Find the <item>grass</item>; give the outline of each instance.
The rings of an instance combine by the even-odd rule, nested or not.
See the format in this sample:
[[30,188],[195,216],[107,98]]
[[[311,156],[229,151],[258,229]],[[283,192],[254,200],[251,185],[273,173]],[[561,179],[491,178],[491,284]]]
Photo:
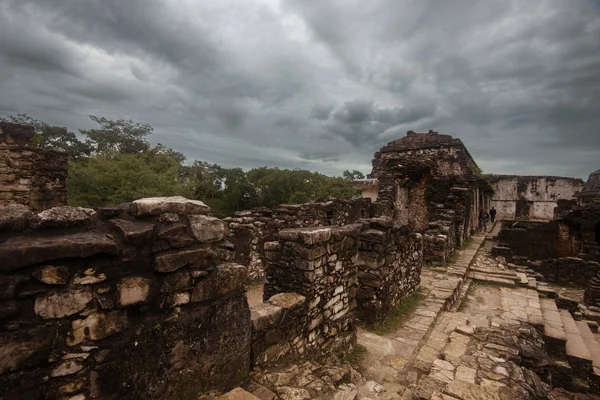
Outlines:
[[426,296],[418,290],[413,293],[404,299],[394,308],[386,319],[380,324],[371,324],[364,326],[364,328],[374,333],[382,335],[389,333],[397,329],[404,320],[417,308],[419,304]]
[[362,360],[365,356],[367,351],[366,347],[363,346],[359,344],[356,344],[352,351],[345,356],[345,360],[350,363],[353,367],[357,368],[359,367]]

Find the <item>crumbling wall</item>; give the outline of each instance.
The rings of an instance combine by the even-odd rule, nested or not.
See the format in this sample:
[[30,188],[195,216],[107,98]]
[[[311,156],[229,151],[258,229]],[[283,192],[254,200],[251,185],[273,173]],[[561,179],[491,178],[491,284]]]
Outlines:
[[531,260],[539,260],[571,256],[572,253],[562,254],[558,251],[565,248],[559,245],[559,234],[560,230],[558,221],[543,222],[531,221],[504,221],[503,227],[498,236],[499,242],[505,244],[511,249],[513,254],[519,256],[526,257]]
[[587,306],[594,306],[600,308],[600,270],[599,268],[596,275],[590,279],[586,286],[584,293],[584,301]]
[[355,262],[358,238],[361,228],[358,223],[343,226],[285,229],[279,232],[277,241],[265,243],[267,264],[264,291],[264,300],[268,301],[274,296],[281,293],[295,293],[305,297],[307,304],[307,324],[298,345],[308,352],[324,352],[331,351],[339,353],[350,351],[356,342],[356,328],[354,324],[354,310],[356,306],[357,270]]
[[251,336],[250,313],[245,294],[246,268],[233,263],[232,245],[225,240],[227,227],[221,220],[208,215],[210,209],[202,203],[178,197],[139,200],[116,208],[93,210],[69,207],[54,208],[34,215],[24,206],[9,206],[0,211],[0,381],[0,398],[80,398],[195,399],[200,391],[212,387],[223,390],[236,386],[249,373]]
[[497,218],[510,220],[519,219],[531,219],[552,220],[554,216],[554,210],[560,200],[568,200],[573,199],[575,194],[583,189],[584,183],[582,179],[547,176],[524,176],[502,175],[486,175],[495,191],[491,204],[497,209]]
[[22,204],[35,211],[41,211],[52,207],[66,205],[67,201],[66,183],[68,168],[68,154],[61,152],[36,148],[28,144],[34,135],[33,127],[9,123],[0,121],[0,206],[16,203]]
[[295,205],[283,205],[274,209],[264,208],[258,208],[246,211],[237,212],[234,218],[225,218],[230,230],[229,239],[234,245],[235,261],[249,268],[249,280],[255,280],[263,278],[265,269],[264,260],[264,243],[275,240],[279,230],[290,228],[311,227],[334,225],[344,225],[356,222],[359,218],[367,218],[371,216],[371,201],[367,198],[357,198],[350,200],[342,200],[334,199],[326,202],[310,203]]
[[414,292],[420,285],[420,274],[423,262],[423,242],[421,234],[412,232],[407,226],[395,226],[392,219],[388,217],[382,217],[363,221],[363,226],[359,238],[358,258],[356,262],[358,277],[357,306],[356,315],[361,321],[381,323],[402,299]]

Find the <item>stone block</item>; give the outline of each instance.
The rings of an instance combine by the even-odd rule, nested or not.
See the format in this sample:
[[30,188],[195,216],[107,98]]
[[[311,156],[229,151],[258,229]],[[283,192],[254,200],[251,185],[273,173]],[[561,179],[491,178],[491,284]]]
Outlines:
[[56,266],[49,265],[42,267],[33,272],[33,277],[41,282],[52,285],[63,285],[67,283],[69,276],[69,268],[62,266]]
[[314,227],[310,228],[302,228],[284,229],[279,232],[279,238],[286,241],[298,241],[305,244],[310,245],[316,244],[323,243],[327,242],[330,238],[332,233],[331,231],[331,227]]
[[112,311],[104,313],[100,312],[95,312],[89,315],[84,319],[79,319],[72,321],[72,331],[70,335],[67,339],[67,346],[73,346],[78,345],[87,339],[92,340],[99,340],[120,332],[126,328],[128,324],[128,319],[125,311]]
[[184,267],[199,267],[212,266],[217,262],[219,258],[215,250],[211,248],[203,248],[199,249],[187,250],[166,254],[156,256],[155,261],[155,268],[157,271],[165,273],[172,272]]
[[153,223],[138,221],[133,221],[135,222],[119,219],[110,220],[110,224],[122,234],[127,242],[138,244],[138,243],[142,243],[149,239],[152,234],[154,227]]
[[88,232],[83,233],[69,234],[57,236],[20,236],[7,239],[4,243],[0,244],[0,270],[7,271],[34,264],[44,262],[65,258],[83,258],[98,254],[118,255],[118,246],[111,236],[98,233]]
[[147,301],[150,294],[151,285],[151,281],[148,279],[140,277],[127,277],[121,279],[117,286],[118,298],[118,303],[121,307],[143,303]]
[[28,226],[29,220],[33,214],[29,209],[29,208],[21,204],[10,204],[6,206],[0,206],[0,230],[22,231]]
[[200,201],[187,199],[181,196],[173,196],[171,197],[161,197],[145,198],[133,201],[130,208],[130,213],[136,217],[151,216],[155,216],[167,213],[180,214],[178,215],[201,214],[207,214],[210,212],[210,208]]
[[74,314],[84,310],[93,297],[92,292],[90,288],[70,289],[64,292],[52,292],[48,294],[41,295],[36,298],[34,306],[34,310],[37,315],[45,319],[60,318]]
[[188,219],[191,231],[195,238],[201,242],[206,243],[216,242],[222,240],[226,233],[227,227],[226,223],[217,218],[204,215],[188,215]]
[[86,223],[90,221],[91,217],[96,213],[93,209],[79,207],[63,206],[58,206],[41,212],[32,217],[29,222],[30,226],[34,229],[68,227]]
[[216,299],[227,295],[231,293],[241,291],[244,289],[247,277],[247,268],[237,264],[221,264],[208,277],[198,283],[195,287],[192,293],[192,302],[203,302]]
[[261,400],[252,394],[238,387],[218,397],[217,400]]

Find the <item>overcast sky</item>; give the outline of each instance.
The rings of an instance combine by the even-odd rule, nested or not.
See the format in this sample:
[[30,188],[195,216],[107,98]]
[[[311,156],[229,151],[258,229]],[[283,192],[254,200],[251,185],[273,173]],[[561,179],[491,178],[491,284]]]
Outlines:
[[600,167],[600,0],[236,0],[0,0],[0,116],[19,112],[74,131],[93,126],[88,114],[150,123],[156,130],[150,141],[169,145],[192,159],[246,168],[264,165],[315,170],[335,176],[348,168],[370,173],[372,154],[387,142],[405,135],[407,130],[425,131],[432,129],[461,138],[485,173],[537,174],[583,177]]

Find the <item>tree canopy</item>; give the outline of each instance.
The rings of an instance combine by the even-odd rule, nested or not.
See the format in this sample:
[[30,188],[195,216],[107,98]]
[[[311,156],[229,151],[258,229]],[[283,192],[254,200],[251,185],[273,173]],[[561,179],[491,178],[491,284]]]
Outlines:
[[32,145],[65,151],[71,155],[67,189],[70,205],[95,208],[127,202],[143,197],[181,195],[203,201],[212,208],[214,215],[221,217],[231,215],[237,211],[259,206],[272,207],[285,203],[300,203],[323,200],[329,197],[350,198],[358,193],[350,187],[349,180],[365,178],[360,171],[344,171],[343,177],[330,177],[317,172],[297,169],[292,170],[266,167],[255,168],[248,171],[238,168],[225,168],[216,164],[195,160],[189,165],[184,164],[186,157],[181,153],[161,144],[151,145],[147,137],[153,133],[153,128],[149,125],[122,119],[114,120],[96,116],[89,116],[99,127],[92,129],[79,129],[79,136],[63,127],[52,126],[23,114],[0,119],[21,124],[33,125],[36,129]]

